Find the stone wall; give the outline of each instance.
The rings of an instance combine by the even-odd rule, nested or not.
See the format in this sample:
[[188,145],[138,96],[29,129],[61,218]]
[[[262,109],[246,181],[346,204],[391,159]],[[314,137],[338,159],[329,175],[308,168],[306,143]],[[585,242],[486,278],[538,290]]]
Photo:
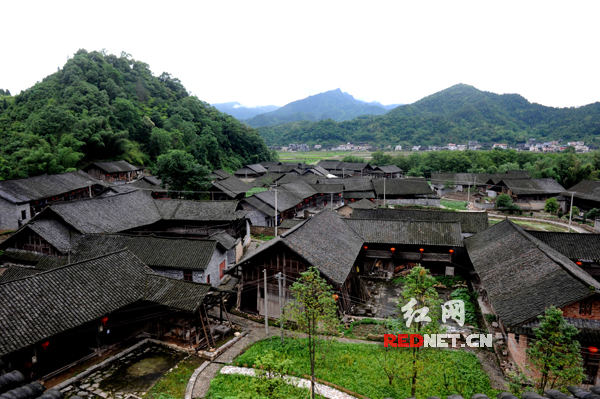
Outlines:
[[183,270],[165,269],[157,268],[153,268],[153,271],[157,274],[167,277],[177,279],[183,279]]
[[580,314],[580,303],[585,301],[580,301],[566,306],[562,308],[564,318],[565,317],[581,319],[600,320],[600,301],[595,296],[592,300],[591,315],[587,314]]
[[508,349],[516,364],[519,368],[522,371],[530,377],[534,377],[539,376],[539,372],[535,370],[527,359],[526,350],[528,346],[528,337],[525,335],[519,335],[517,340],[517,336],[513,333],[508,333]]
[[226,252],[223,252],[217,248],[215,248],[212,258],[204,273],[205,279],[204,281],[197,281],[194,279],[195,282],[201,282],[206,283],[209,275],[210,275],[210,284],[216,287],[220,284],[220,274],[219,265],[224,261],[226,266],[227,262],[227,256]]
[[495,203],[482,203],[474,202],[473,204],[476,208],[481,209],[494,209],[495,207]]
[[[274,227],[254,226],[255,225],[251,226],[251,234],[255,236],[261,236],[259,235],[270,236],[274,236],[275,232],[274,233],[275,228]],[[282,234],[283,232],[278,227],[278,235]]]
[[0,230],[16,230],[20,227],[19,224],[19,220],[21,220],[21,211],[26,211],[26,217],[23,221],[23,224],[31,218],[30,212],[30,208],[28,203],[22,204],[17,205],[3,199],[0,199]]

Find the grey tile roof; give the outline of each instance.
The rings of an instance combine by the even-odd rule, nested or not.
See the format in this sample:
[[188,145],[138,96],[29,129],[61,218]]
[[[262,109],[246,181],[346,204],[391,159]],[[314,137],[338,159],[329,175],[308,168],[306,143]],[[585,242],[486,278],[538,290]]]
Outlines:
[[[153,199],[138,190],[133,192],[98,198],[88,199],[51,205],[42,212],[53,212],[60,216],[64,221],[83,233],[114,233],[154,223],[162,219]],[[175,200],[162,200],[161,203],[166,203]]]
[[219,170],[215,170],[210,174],[212,175],[216,178],[224,179],[232,176],[234,176],[222,169],[217,169]]
[[317,165],[326,170],[342,169],[337,167],[343,162],[339,161],[334,161],[322,160],[318,162]]
[[[284,189],[278,189],[277,196],[277,209],[278,213],[294,208],[304,200],[294,193]],[[272,208],[274,212],[275,206],[275,189],[270,190],[257,193],[252,196],[245,199],[246,201],[250,198],[255,197]]]
[[20,279],[26,277],[28,277],[41,272],[40,270],[34,268],[17,266],[9,266],[4,270],[0,269],[0,284],[6,282]]
[[214,240],[221,244],[226,250],[228,250],[234,247],[240,240],[233,237],[226,232],[224,231],[220,231],[215,233],[214,233],[207,238],[210,240]]
[[527,233],[538,239],[567,257],[571,259],[575,259],[600,260],[600,234],[580,234],[553,232],[531,231],[527,231]]
[[289,191],[294,194],[303,199],[311,197],[317,193],[315,189],[309,184],[303,181],[296,181],[298,182],[289,183],[281,185],[280,189]]
[[557,195],[566,190],[560,184],[553,179],[549,178],[544,178],[542,179],[514,179],[516,180],[503,179],[502,182],[516,195]]
[[586,273],[573,262],[566,257],[526,232],[519,226],[508,219],[464,240],[469,256],[495,310],[505,324],[509,327],[517,326],[533,319],[544,312],[547,307],[554,306],[561,307],[583,299],[600,290],[600,283]]
[[270,162],[262,162],[260,163],[263,167],[267,169],[272,166],[280,165],[283,163],[279,161],[272,161]]
[[239,261],[238,265],[246,262],[277,245],[284,245],[291,249],[303,258],[311,265],[316,267],[333,282],[340,285],[345,281],[361,249],[363,241],[361,237],[357,234],[333,211],[326,209],[316,214],[305,222],[297,225],[281,235],[261,245],[254,251],[248,253]]
[[85,169],[87,169],[93,166],[107,173],[131,172],[132,171],[142,170],[144,168],[140,166],[135,166],[126,161],[122,160],[121,161],[107,162],[95,162],[87,166]]
[[[574,326],[579,330],[579,334],[577,336],[577,340],[585,342],[597,342],[600,338],[600,321],[596,320],[564,317],[565,321]],[[515,332],[519,334],[523,334],[531,336],[535,336],[533,329],[539,327],[540,321],[536,319],[521,325],[515,329]]]
[[510,180],[524,179],[528,179],[530,178],[529,173],[529,171],[525,170],[523,171],[508,171],[505,173],[497,173],[492,175],[491,177],[491,181],[495,184],[505,179]]
[[274,173],[269,172],[261,176],[256,178],[249,184],[253,187],[268,187],[274,184],[279,179],[284,176],[284,174]]
[[280,223],[279,228],[284,229],[290,229],[306,221],[304,220],[289,219],[285,219]]
[[374,209],[378,206],[371,201],[367,199],[361,199],[360,201],[352,202],[348,203],[347,205],[351,207],[353,209]]
[[371,168],[369,167],[371,166],[367,163],[359,163],[341,162],[337,167],[338,170],[342,170],[345,169],[346,171],[359,172],[365,169]]
[[596,181],[588,180],[584,180],[572,187],[567,191],[566,189],[562,194],[570,198],[571,195],[570,192],[574,192],[574,197],[583,199],[588,200],[600,202],[600,180]]
[[269,173],[270,172],[277,173],[299,173],[303,171],[303,169],[297,167],[300,165],[296,163],[297,164],[289,164],[273,165],[268,168]]
[[3,263],[14,263],[33,266],[36,266],[41,260],[51,256],[45,254],[13,248],[6,248],[3,252],[0,258],[0,265]]
[[193,305],[202,300],[208,289],[207,285],[201,284],[166,281],[152,274],[151,270],[129,251],[120,251],[108,255],[68,265],[20,279],[0,284],[0,357],[107,315],[123,307],[145,299],[180,310],[191,311]]
[[[267,204],[260,199],[255,195],[246,198],[242,201],[252,206],[252,207],[266,215],[272,216],[273,217],[275,213],[275,208]],[[282,213],[280,209],[278,209],[278,213]]]
[[233,176],[219,180],[217,180],[212,182],[212,186],[216,187],[224,193],[230,198],[235,198],[242,194],[246,195],[245,194],[252,186],[239,179]]
[[411,209],[400,209],[378,208],[369,210],[361,209],[355,209],[352,215],[353,218],[366,219],[408,220],[437,221],[458,221],[460,222],[463,233],[477,233],[486,229],[489,227],[488,216],[486,212],[466,212],[444,211],[419,210]]
[[317,268],[332,281],[338,284],[343,284],[347,277],[362,247],[363,239],[357,234],[332,210],[326,209],[316,214],[306,222],[287,232],[282,235],[285,244]]
[[341,184],[311,184],[316,193],[332,194],[338,194],[343,192],[343,188],[344,188],[343,184],[339,183]]
[[435,195],[426,180],[406,179],[385,179],[385,183],[383,179],[377,179],[372,182],[376,193],[379,197],[383,197],[384,193],[384,184],[385,186],[385,192],[386,196],[399,195],[409,196],[412,195]]
[[461,231],[460,222],[426,221],[390,220],[361,219],[343,219],[356,233],[362,237],[365,242],[372,243],[378,243],[414,245],[444,246],[463,247],[463,242]]
[[239,201],[206,201],[174,200],[170,200],[155,200],[156,206],[163,220],[178,220],[201,221],[234,221],[245,216],[237,212]]
[[487,182],[494,177],[494,174],[486,173],[450,173],[444,172],[440,173],[431,173],[431,184],[443,184],[450,181],[458,185],[486,185]]
[[311,184],[317,182],[321,177],[312,174],[298,175],[295,173],[287,173],[282,176],[278,181],[277,179],[277,184],[279,185],[301,181]]
[[212,258],[217,244],[224,253],[225,249],[215,240],[204,240],[180,238],[171,238],[151,236],[142,236],[111,234],[88,234],[81,238],[78,245],[74,249],[72,253],[72,262],[80,261],[110,253],[118,250],[127,249],[147,265],[154,268],[166,268],[182,270],[205,270]]
[[379,170],[383,172],[384,173],[399,173],[403,172],[402,169],[401,169],[395,165],[388,165],[384,166],[378,166],[374,168],[377,170]]
[[72,191],[88,188],[88,182],[92,182],[92,184],[105,184],[94,178],[82,171],[73,172],[55,175],[43,175],[20,179],[0,181],[0,197],[12,203],[23,203],[60,195]]
[[65,223],[55,219],[42,219],[38,220],[36,219],[24,225],[42,237],[62,253],[66,253],[70,249],[77,243],[81,236],[77,233],[72,231]]
[[144,299],[153,302],[172,308],[186,311],[192,313],[197,310],[210,290],[210,284],[200,284],[151,274],[147,276],[147,283]]
[[268,171],[260,164],[253,164],[249,165],[246,165],[246,167],[252,170],[257,173],[265,173]]
[[311,165],[310,169],[308,170],[312,170],[315,171],[315,174],[319,174],[323,176],[326,176],[328,173],[328,171],[322,167],[318,165]]
[[145,176],[141,179],[151,184],[156,186],[160,186],[162,184],[162,180],[155,176]]

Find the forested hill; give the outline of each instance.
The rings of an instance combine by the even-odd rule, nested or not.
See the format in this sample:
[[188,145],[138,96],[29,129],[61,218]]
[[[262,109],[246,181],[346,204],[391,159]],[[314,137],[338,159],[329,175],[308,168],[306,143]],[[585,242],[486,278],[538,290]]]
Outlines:
[[259,128],[268,145],[295,142],[314,144],[337,144],[341,142],[367,142],[375,144],[432,145],[446,145],[450,143],[466,143],[470,140],[499,143],[504,142],[511,144],[521,143],[531,138],[542,140],[584,140],[588,144],[600,145],[600,102],[577,108],[554,108],[531,103],[518,94],[506,94],[502,95],[481,91],[469,85],[459,84],[424,98],[412,104],[398,107],[381,116],[362,116],[349,121],[337,122],[330,120],[315,122],[299,122],[278,126]]
[[228,114],[240,120],[248,119],[260,114],[273,111],[281,107],[272,105],[250,107],[244,106],[238,102],[229,102],[225,103],[217,103],[211,104],[220,111]]
[[271,154],[256,131],[189,94],[179,80],[166,72],[154,77],[148,65],[124,53],[119,57],[104,53],[79,50],[62,68],[27,90],[15,96],[0,92],[0,178],[14,178],[46,173],[59,173],[80,167],[90,161],[124,159],[134,164],[152,165],[158,156],[173,150],[181,150],[193,155],[197,163],[213,168],[239,169],[244,163],[253,163],[271,159]]
[[330,119],[337,121],[342,121],[349,120],[361,115],[379,115],[384,114],[389,111],[382,106],[375,105],[354,99],[350,94],[342,92],[339,88],[337,89],[321,93],[299,100],[290,103],[274,111],[258,115],[246,121],[252,127],[270,126],[297,121],[316,121]]

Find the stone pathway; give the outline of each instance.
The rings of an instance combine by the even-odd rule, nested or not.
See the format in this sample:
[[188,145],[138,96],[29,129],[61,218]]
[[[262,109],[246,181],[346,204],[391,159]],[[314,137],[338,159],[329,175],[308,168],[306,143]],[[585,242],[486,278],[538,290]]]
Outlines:
[[[356,399],[355,397],[323,384],[315,383],[315,393],[331,399]],[[223,374],[238,374],[256,377],[255,369],[231,366],[224,366],[219,373]],[[310,380],[286,375],[282,379],[288,384],[303,388],[310,389]]]
[[[203,398],[209,390],[210,381],[218,374],[223,365],[220,363],[230,363],[249,346],[255,342],[270,337],[280,335],[280,329],[269,325],[269,335],[266,334],[264,325],[232,314],[229,317],[233,323],[241,326],[245,330],[249,333],[237,342],[230,348],[216,359],[217,363],[210,363],[198,376],[192,392],[192,398]],[[381,344],[383,343],[344,338],[338,338],[338,342],[358,343]],[[286,331],[286,336],[290,336],[291,333]]]

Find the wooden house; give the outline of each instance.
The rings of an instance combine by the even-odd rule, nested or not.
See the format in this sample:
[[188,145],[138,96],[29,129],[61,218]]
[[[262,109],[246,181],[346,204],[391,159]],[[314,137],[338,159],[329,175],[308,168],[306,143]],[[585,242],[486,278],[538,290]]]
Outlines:
[[391,178],[389,179],[397,178],[401,178],[403,173],[402,169],[401,169],[395,165],[387,165],[385,166],[379,166],[373,167],[370,173],[374,178]]
[[84,172],[79,171],[55,175],[43,175],[20,179],[0,181],[0,230],[15,230],[34,216],[50,203],[73,200],[95,196],[106,188],[103,183]]
[[330,161],[322,160],[317,163],[317,165],[326,170],[331,174],[344,178],[349,177],[366,177],[370,175],[373,169],[368,163],[355,163],[336,161]]
[[251,185],[233,176],[212,181],[210,191],[211,200],[240,200],[246,197],[246,193],[251,189]]
[[425,179],[414,178],[406,179],[377,179],[373,180],[373,186],[375,191],[376,197],[380,203],[391,204],[410,205],[433,206],[439,206],[439,202],[440,198],[435,194]]
[[358,201],[350,201],[340,206],[335,209],[338,214],[344,217],[351,217],[355,209],[373,209],[379,206],[373,202],[373,200],[362,199]]
[[481,286],[492,310],[498,316],[500,326],[506,335],[509,351],[522,371],[530,367],[526,353],[529,340],[534,339],[533,328],[539,325],[538,316],[543,314],[546,308],[554,306],[563,310],[565,320],[581,330],[577,337],[582,346],[582,353],[584,357],[587,383],[597,385],[600,381],[598,377],[598,367],[600,356],[587,350],[588,346],[598,347],[600,332],[600,283],[576,263],[552,247],[509,220],[505,220],[465,240],[469,257],[481,282]]
[[107,162],[95,162],[82,169],[82,170],[98,180],[109,182],[129,182],[134,180],[143,173],[143,167],[132,165],[126,161],[122,160],[121,161]]
[[[544,209],[545,201],[552,197],[557,197],[566,190],[557,182],[551,178],[543,178],[539,179],[503,179],[499,181],[495,181],[493,186],[492,184],[489,189],[495,191],[499,194],[506,194],[512,197],[514,203],[516,203],[523,209],[539,210]],[[490,182],[494,181],[493,178]]]
[[565,212],[570,210],[571,193],[573,193],[573,205],[578,207],[581,211],[588,211],[594,208],[600,209],[600,181],[584,180],[569,189],[561,193],[562,198],[567,205],[564,210]]
[[202,340],[206,342],[211,338],[201,332],[207,320],[204,309],[221,298],[210,292],[210,285],[172,279],[156,274],[137,257],[128,251],[124,250],[60,267],[40,273],[6,282],[0,284],[0,347],[0,359],[14,368],[22,370],[32,379],[45,380],[49,374],[68,365],[73,365],[101,354],[101,350],[143,332],[148,333],[160,338],[174,330],[174,323],[178,323],[184,332],[179,339],[180,344],[193,348]]
[[352,218],[367,219],[398,220],[427,221],[449,221],[460,222],[461,231],[462,237],[468,237],[489,228],[489,222],[487,212],[464,212],[436,210],[404,209],[376,208],[364,207],[357,207],[352,214]]
[[246,165],[242,168],[234,172],[235,177],[247,179],[252,178],[256,178],[261,176],[267,173],[267,169],[266,169],[260,164],[252,164],[250,165]]

